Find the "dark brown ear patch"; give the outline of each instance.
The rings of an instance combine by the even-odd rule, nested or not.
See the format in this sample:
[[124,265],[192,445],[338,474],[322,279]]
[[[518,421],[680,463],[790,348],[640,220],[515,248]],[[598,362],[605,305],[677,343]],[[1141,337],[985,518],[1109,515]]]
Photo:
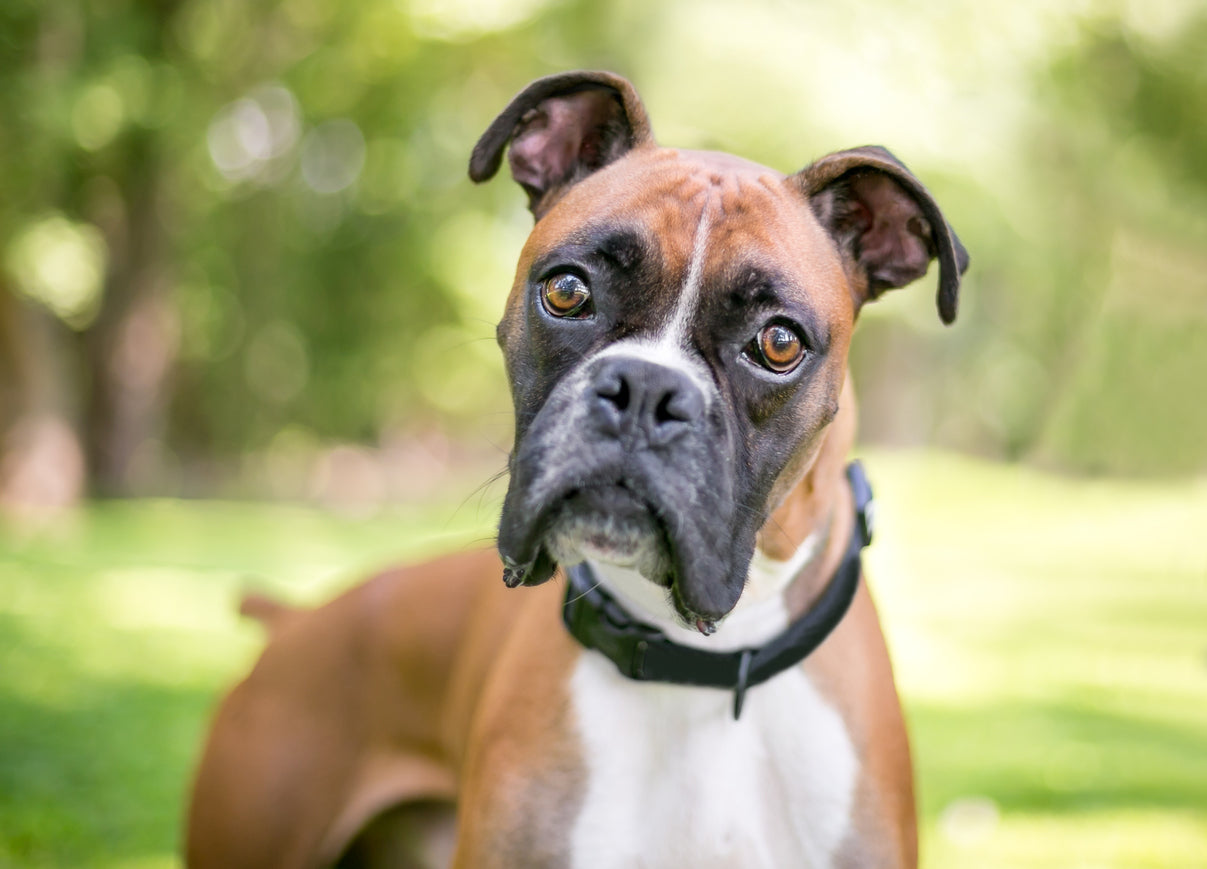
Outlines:
[[470,159],[469,177],[479,183],[495,175],[510,143],[509,162],[513,178],[527,191],[530,209],[538,219],[567,187],[619,158],[632,148],[654,143],[647,115],[631,83],[611,73],[582,71],[551,76],[532,83],[509,104],[480,138]]
[[856,171],[825,193],[833,200],[827,209],[832,215],[834,231],[853,251],[856,260],[867,273],[870,293],[874,297],[884,290],[904,286],[923,276],[935,254],[932,229],[918,204],[885,174],[872,171]]
[[942,322],[950,324],[956,318],[960,277],[969,265],[969,255],[950,228],[931,195],[903,164],[881,147],[863,147],[826,156],[794,177],[817,216],[854,268],[854,288],[861,302],[875,299],[885,290],[904,286],[925,275],[931,259],[939,258],[940,274],[937,304]]
[[568,185],[615,160],[631,147],[630,134],[620,102],[612,90],[592,88],[565,96],[551,97],[527,112],[521,119],[513,136],[508,155],[512,176],[528,193],[531,207],[535,207],[546,194],[557,187]]

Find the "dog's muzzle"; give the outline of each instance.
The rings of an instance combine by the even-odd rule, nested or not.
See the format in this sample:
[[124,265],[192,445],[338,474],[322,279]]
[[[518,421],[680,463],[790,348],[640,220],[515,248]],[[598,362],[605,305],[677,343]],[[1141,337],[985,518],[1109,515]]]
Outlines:
[[753,543],[754,528],[743,538],[741,523],[735,523],[733,437],[698,380],[688,371],[634,356],[605,354],[591,361],[557,386],[522,436],[512,462],[512,476],[500,526],[499,545],[511,584],[534,584],[548,578],[557,564],[571,565],[587,558],[634,569],[655,583],[670,589],[674,605],[687,624],[718,619],[732,609],[740,593]]

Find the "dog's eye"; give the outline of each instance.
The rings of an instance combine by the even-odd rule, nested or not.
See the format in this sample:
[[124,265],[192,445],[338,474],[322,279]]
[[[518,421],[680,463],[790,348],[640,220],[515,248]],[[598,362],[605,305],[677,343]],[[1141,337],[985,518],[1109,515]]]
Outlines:
[[590,300],[591,294],[584,281],[573,273],[559,273],[548,278],[541,283],[541,302],[546,311],[555,317],[584,319],[591,314]]
[[805,354],[804,344],[798,333],[789,326],[779,322],[772,322],[762,329],[747,350],[747,355],[771,371],[781,374],[789,373],[799,365]]

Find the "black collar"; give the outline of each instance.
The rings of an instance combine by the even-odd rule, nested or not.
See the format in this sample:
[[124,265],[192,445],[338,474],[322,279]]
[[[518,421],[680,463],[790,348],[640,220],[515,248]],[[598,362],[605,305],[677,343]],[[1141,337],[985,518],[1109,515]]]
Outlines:
[[855,594],[861,572],[861,550],[871,542],[873,509],[871,488],[858,461],[850,463],[845,471],[855,499],[855,524],[840,566],[812,608],[762,647],[716,652],[676,644],[657,628],[634,619],[593,577],[584,562],[567,570],[568,583],[562,618],[571,634],[586,648],[595,649],[607,656],[624,676],[637,680],[701,686],[734,690],[734,720],[740,716],[746,690],[795,665],[820,646],[846,614]]

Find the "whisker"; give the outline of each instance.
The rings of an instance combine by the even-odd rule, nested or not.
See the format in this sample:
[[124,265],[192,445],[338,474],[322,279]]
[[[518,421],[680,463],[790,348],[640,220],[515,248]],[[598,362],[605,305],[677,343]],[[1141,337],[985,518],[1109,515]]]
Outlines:
[[601,587],[602,581],[597,579],[595,584],[578,595],[565,601],[568,604],[577,602],[592,592]]

